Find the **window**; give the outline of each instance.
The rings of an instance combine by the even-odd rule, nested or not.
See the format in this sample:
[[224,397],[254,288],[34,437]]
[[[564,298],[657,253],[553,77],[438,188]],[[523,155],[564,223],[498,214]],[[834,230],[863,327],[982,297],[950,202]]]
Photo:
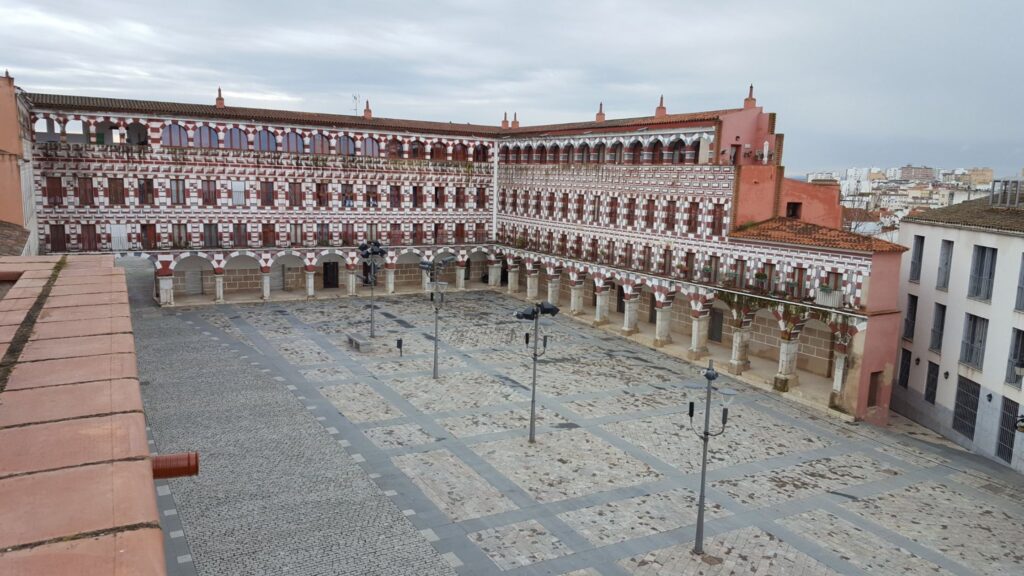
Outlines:
[[434,189],[434,203],[436,208],[445,208],[446,195],[444,187],[435,186]]
[[457,223],[455,229],[455,244],[461,244],[465,243],[465,223]]
[[403,152],[403,147],[401,142],[397,139],[393,139],[388,142],[386,150],[386,157],[390,159],[398,159],[402,158]]
[[217,224],[209,223],[205,223],[203,226],[203,248],[216,248],[219,244],[219,233]]
[[720,264],[720,260],[718,256],[711,256],[708,260],[708,262],[705,266],[705,273],[706,281],[710,283],[717,283],[718,279]]
[[142,205],[153,205],[155,195],[153,181],[152,179],[138,179],[138,193],[139,203]]
[[898,380],[897,382],[900,387],[904,388],[908,388],[911,366],[912,356],[912,351],[905,349],[901,349],[900,364]]
[[452,161],[465,162],[467,159],[467,147],[462,144],[457,144],[453,147],[452,156]]
[[122,178],[110,178],[108,181],[108,196],[110,205],[125,205],[124,182]]
[[177,180],[169,180],[169,193],[172,206],[173,205],[184,205],[186,197],[184,180]]
[[776,283],[776,265],[772,263],[765,263],[762,267],[762,273],[765,277],[761,281],[764,290],[768,292],[774,292],[776,288],[775,281]]
[[288,202],[290,207],[301,207],[303,199],[302,188],[302,184],[299,182],[289,182],[288,197]]
[[903,333],[902,338],[913,341],[916,324],[916,317],[918,298],[916,295],[908,295],[908,299],[906,313],[904,318]]
[[445,231],[444,224],[440,223],[434,223],[434,244],[441,244],[446,242]]
[[633,227],[635,223],[636,209],[636,199],[631,197],[627,201],[626,216],[627,226]]
[[911,256],[909,281],[917,284],[920,280],[924,243],[924,237],[919,235],[914,235]]
[[952,426],[954,430],[973,440],[975,429],[980,392],[980,387],[977,383],[963,377],[959,377],[957,387]]
[[142,224],[140,227],[140,243],[143,250],[152,250],[156,248],[157,244],[157,238],[156,229],[154,224]]
[[258,151],[273,152],[277,150],[276,136],[268,130],[265,129],[258,132],[255,139],[255,149]]
[[201,126],[195,131],[194,144],[196,147],[207,148],[218,148],[218,137],[217,133],[213,128],[206,126]]
[[260,192],[260,205],[264,207],[272,207],[274,204],[274,186],[273,182],[261,182]]
[[50,251],[51,253],[62,252],[66,252],[67,248],[65,230],[63,224],[53,224],[49,226]]
[[456,187],[455,196],[455,209],[466,209],[466,202],[465,187]]
[[488,162],[488,147],[480,145],[474,146],[473,157],[473,162]]
[[990,300],[991,298],[995,269],[997,252],[995,248],[980,246],[975,245],[974,249],[968,293],[968,297],[983,300]]
[[671,233],[675,231],[676,223],[676,200],[671,200],[667,202],[665,213],[665,223],[666,231]]
[[244,206],[246,193],[245,187],[245,183],[240,181],[231,181],[232,205],[237,206]]
[[643,145],[639,142],[635,142],[630,148],[630,157],[632,164],[637,165],[641,164],[643,155]]
[[263,247],[271,247],[276,245],[277,241],[277,235],[275,225],[273,224],[263,223],[261,229],[261,241]]
[[478,187],[476,191],[476,195],[475,206],[478,209],[486,209],[488,202],[487,188],[483,187]]
[[939,375],[939,365],[932,362],[928,362],[928,367],[924,393],[925,402],[926,401],[934,405],[935,404]]
[[61,206],[64,202],[64,193],[62,179],[59,177],[46,177],[46,188],[47,206]]
[[648,228],[652,228],[654,227],[656,212],[656,204],[654,199],[648,199],[646,203],[644,218],[645,218],[645,226]]
[[802,299],[806,294],[805,282],[808,269],[800,267],[794,267],[792,275],[792,279],[789,283],[789,295],[795,298]]
[[244,131],[238,128],[231,128],[225,133],[224,144],[224,148],[228,149],[243,150],[248,150],[249,146],[248,137]]
[[92,178],[79,178],[78,180],[77,197],[79,206],[95,206],[95,196],[93,186]]
[[408,159],[426,159],[426,149],[423,143],[415,139],[409,146]]
[[315,134],[310,137],[310,153],[322,155],[329,154],[330,150],[329,140],[324,136],[320,134]]
[[698,233],[699,221],[699,216],[700,206],[699,202],[691,201],[688,206],[687,217],[687,233],[692,234]]
[[1016,295],[1015,310],[1024,310],[1024,254],[1022,254],[1021,262],[1018,279],[1018,283]]
[[1011,333],[1010,344],[1005,382],[1020,390],[1022,382],[1022,377],[1017,375],[1017,367],[1024,364],[1024,331],[1014,328]]
[[317,207],[329,207],[329,191],[327,183],[317,183],[315,192],[316,196],[316,203]]
[[402,204],[402,198],[401,187],[396,185],[392,185],[389,189],[389,207],[394,208],[401,208]]
[[954,243],[949,240],[942,240],[940,250],[940,255],[937,276],[936,288],[942,290],[947,290],[950,276],[952,255]]
[[[356,153],[356,145],[354,140],[347,136],[341,136],[337,142],[337,151],[339,155],[346,156],[354,156]],[[364,142],[364,151],[366,147],[366,142]]]
[[378,189],[376,185],[366,185],[366,203],[367,207],[375,208],[379,206],[379,198]]
[[318,246],[326,246],[330,245],[331,236],[330,231],[330,225],[326,223],[318,223],[316,229],[316,238]]
[[737,259],[735,262],[735,283],[736,287],[743,288],[747,287],[747,263],[745,259]]
[[413,225],[413,241],[417,244],[425,244],[424,236],[423,225],[418,223]]
[[724,226],[724,204],[713,204],[712,209],[712,213],[711,234],[714,236],[720,236],[723,234]]
[[965,323],[960,358],[960,362],[980,370],[982,370],[987,332],[988,320],[971,314],[965,314]]
[[187,225],[178,223],[179,224],[172,224],[172,244],[174,248],[185,248],[189,247],[189,242]]
[[188,138],[187,131],[181,126],[177,124],[172,124],[165,127],[163,131],[161,142],[162,146],[177,147],[188,147]]
[[295,132],[287,132],[284,137],[282,142],[283,146],[283,151],[289,153],[304,153],[304,145],[302,136]]
[[568,212],[570,201],[570,197],[568,193],[564,193],[562,197],[560,205],[560,215],[561,219],[566,220],[568,219]]
[[342,224],[341,236],[342,244],[345,245],[350,245],[354,244],[355,239],[355,235],[354,224],[346,223],[348,224]]
[[205,180],[201,182],[201,190],[202,204],[205,206],[217,206],[217,196],[216,181]]
[[944,331],[944,327],[946,312],[946,306],[937,302],[934,306],[933,321],[929,345],[929,349],[937,352],[941,352]]
[[418,208],[422,207],[423,203],[423,194],[421,186],[414,186],[412,190],[412,203],[414,208]]
[[98,240],[95,224],[82,224],[81,227],[80,242],[82,251],[90,252],[94,252],[98,250]]
[[367,224],[366,229],[366,240],[371,242],[379,240],[378,233],[378,224]]
[[236,223],[232,225],[231,238],[231,242],[234,247],[244,247],[248,246],[248,239],[246,227],[246,224],[242,223]]
[[434,161],[447,161],[447,150],[445,145],[439,142],[433,144],[431,148],[430,159]]
[[608,215],[609,224],[613,225],[617,225],[618,221],[618,197],[613,197],[609,200]]
[[582,144],[579,149],[580,153],[580,162],[584,164],[589,163],[591,159],[591,154],[589,146],[586,144]]
[[348,208],[354,207],[355,198],[352,184],[342,184],[342,201],[343,207]]
[[371,137],[362,141],[362,148],[363,156],[374,157],[380,157],[380,145],[378,141]]
[[289,234],[289,241],[292,246],[301,246],[303,243],[303,232],[302,225],[294,223],[290,225]]
[[1016,432],[1016,422],[1019,412],[1019,404],[1011,399],[1004,396],[1002,402],[1000,424],[998,435],[996,450],[996,455],[1007,463],[1011,463],[1013,454]]
[[786,218],[800,219],[802,212],[802,202],[787,202],[786,209]]

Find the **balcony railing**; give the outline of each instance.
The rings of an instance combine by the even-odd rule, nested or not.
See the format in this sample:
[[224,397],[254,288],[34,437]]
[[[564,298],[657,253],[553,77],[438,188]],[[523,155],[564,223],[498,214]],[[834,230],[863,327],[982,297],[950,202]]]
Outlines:
[[1015,309],[1020,311],[1024,311],[1024,285],[1017,286],[1017,293],[1016,298]]
[[993,281],[992,277],[983,275],[971,274],[969,284],[968,297],[983,300],[988,300],[991,298]]
[[921,271],[922,264],[921,261],[917,261],[911,260],[909,281],[916,283],[920,281]]
[[944,332],[943,330],[938,330],[933,328],[930,333],[929,349],[934,351],[941,352],[942,343]]
[[909,340],[913,340],[914,334],[916,327],[916,320],[909,316],[904,318],[903,331],[902,337]]
[[1022,384],[1022,376],[1018,374],[1018,368],[1017,364],[1019,360],[1011,355],[1008,359],[1005,383],[1019,390]]
[[815,304],[829,307],[838,308],[842,307],[844,300],[844,295],[842,291],[837,290],[824,291],[820,289],[815,292]]
[[980,370],[982,369],[984,353],[984,346],[975,345],[967,341],[963,341],[961,346],[960,363],[964,364],[970,367]]

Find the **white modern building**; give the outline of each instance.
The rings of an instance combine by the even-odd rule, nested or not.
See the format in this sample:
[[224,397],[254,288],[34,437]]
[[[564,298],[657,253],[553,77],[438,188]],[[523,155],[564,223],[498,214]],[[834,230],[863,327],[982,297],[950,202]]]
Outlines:
[[1020,371],[1024,371],[1024,181],[998,181],[990,196],[904,218],[900,228],[900,242],[909,248],[901,272],[901,305],[904,311],[898,375],[892,396],[893,409],[976,452],[997,459],[1024,473],[1024,438],[1016,438],[1015,423],[1021,413],[1022,396]]

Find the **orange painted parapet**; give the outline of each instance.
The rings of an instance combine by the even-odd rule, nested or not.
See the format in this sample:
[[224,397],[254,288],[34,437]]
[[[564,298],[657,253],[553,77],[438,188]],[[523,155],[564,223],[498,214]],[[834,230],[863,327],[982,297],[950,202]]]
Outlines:
[[199,475],[199,456],[197,452],[180,453],[154,456],[151,459],[153,474],[155,480]]

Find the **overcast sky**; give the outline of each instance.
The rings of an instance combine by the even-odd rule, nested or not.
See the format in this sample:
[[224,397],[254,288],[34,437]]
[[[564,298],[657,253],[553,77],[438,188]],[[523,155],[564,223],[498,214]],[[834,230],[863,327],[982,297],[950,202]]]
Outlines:
[[895,166],[911,163],[945,167],[992,166],[999,175],[1020,174],[1024,161],[1024,0],[939,0],[612,2],[494,2],[458,0],[408,2],[358,1],[188,2],[0,0],[0,67],[8,68],[19,86],[29,91],[212,103],[219,84],[229,104],[351,114],[353,93],[369,99],[376,116],[498,124],[504,111],[517,112],[523,124],[591,119],[602,100],[609,118],[652,114],[662,92],[670,113],[741,106],[748,84],[753,82],[759,105],[778,113],[778,130],[786,134],[785,162],[790,174],[852,166]]

